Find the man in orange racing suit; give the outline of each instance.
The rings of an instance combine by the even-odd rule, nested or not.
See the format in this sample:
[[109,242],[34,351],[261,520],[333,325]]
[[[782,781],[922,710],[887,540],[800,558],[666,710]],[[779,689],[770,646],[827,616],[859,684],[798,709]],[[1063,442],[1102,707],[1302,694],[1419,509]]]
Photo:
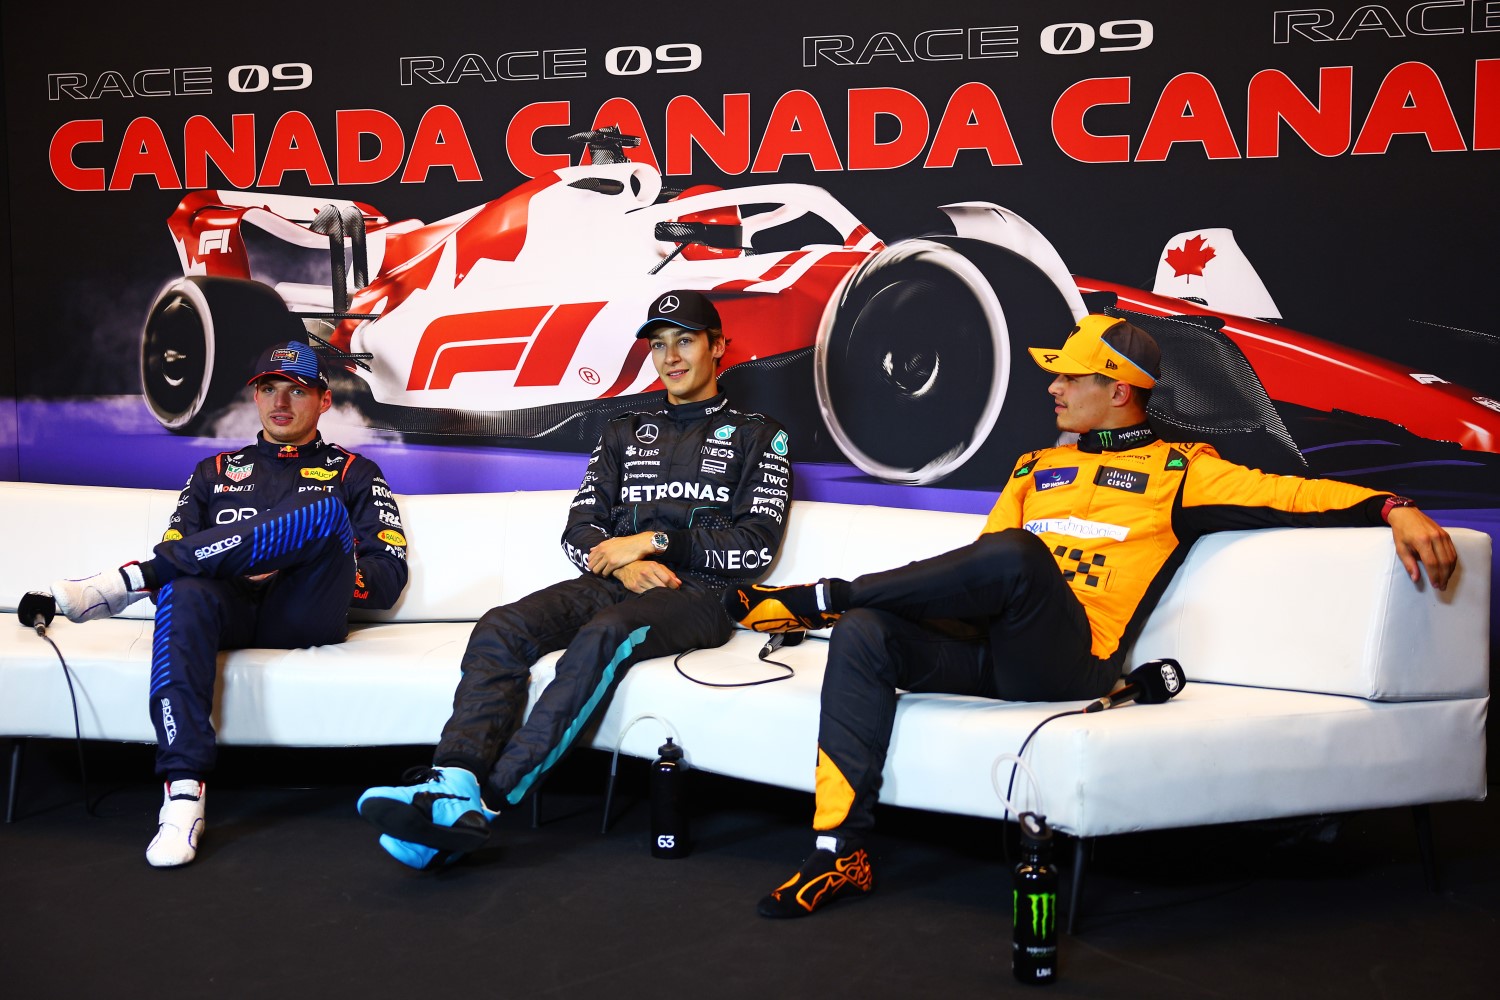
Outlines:
[[1457,560],[1449,535],[1405,499],[1338,482],[1269,475],[1226,461],[1209,445],[1164,443],[1146,423],[1146,404],[1157,377],[1161,353],[1149,334],[1112,316],[1088,315],[1075,327],[1061,349],[1030,349],[1035,362],[1056,377],[1050,386],[1060,431],[1080,433],[1079,442],[1022,455],[976,542],[933,558],[847,581],[834,578],[796,587],[739,586],[724,594],[731,616],[762,632],[824,627],[835,622],[823,684],[815,788],[816,849],[791,878],[759,902],[758,912],[767,917],[800,917],[837,898],[869,892],[873,882],[864,842],[870,830],[895,714],[897,690],[975,694],[1006,700],[1055,701],[1104,697],[1120,681],[1126,652],[1196,537],[1213,531],[1278,526],[1391,526],[1400,558],[1414,582],[1422,565],[1435,588],[1443,589]]

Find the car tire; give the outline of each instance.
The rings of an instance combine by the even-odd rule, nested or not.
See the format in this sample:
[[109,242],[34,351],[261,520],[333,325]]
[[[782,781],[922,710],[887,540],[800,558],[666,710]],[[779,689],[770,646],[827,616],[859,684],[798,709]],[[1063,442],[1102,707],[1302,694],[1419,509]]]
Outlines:
[[[1013,354],[1010,331],[1018,330],[1021,345],[1029,336],[1060,340],[1073,316],[1049,279],[1032,262],[994,245],[956,237],[935,237],[895,243],[868,260],[850,276],[824,313],[814,355],[815,389],[825,425],[849,461],[867,474],[888,481],[917,485],[938,482],[962,467],[986,441],[999,418],[1012,382]],[[1038,314],[1044,316],[1041,329],[1033,329]]]
[[159,293],[149,312],[142,331],[140,369],[143,397],[150,412],[165,427],[181,434],[198,430],[239,393],[259,352],[275,343],[304,338],[304,328],[273,289],[261,283],[242,279],[193,275],[171,282]]

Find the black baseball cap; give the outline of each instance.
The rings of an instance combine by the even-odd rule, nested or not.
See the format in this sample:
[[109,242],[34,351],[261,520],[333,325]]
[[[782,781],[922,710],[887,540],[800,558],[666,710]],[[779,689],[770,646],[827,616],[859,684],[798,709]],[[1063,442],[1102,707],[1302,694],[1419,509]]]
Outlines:
[[700,331],[711,328],[721,328],[721,319],[713,303],[705,296],[695,290],[672,290],[658,297],[649,307],[647,318],[635,334],[637,339],[649,336],[656,327],[666,325],[694,331]]
[[275,376],[287,379],[308,388],[328,389],[328,381],[323,371],[316,351],[305,343],[292,341],[273,345],[262,353],[254,369],[255,373],[247,381],[247,386],[266,376]]

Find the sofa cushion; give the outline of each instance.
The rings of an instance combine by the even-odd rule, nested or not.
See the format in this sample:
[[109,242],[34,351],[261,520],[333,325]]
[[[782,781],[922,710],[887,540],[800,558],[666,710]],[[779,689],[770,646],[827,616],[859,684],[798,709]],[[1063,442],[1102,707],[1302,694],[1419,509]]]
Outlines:
[[1437,591],[1425,579],[1414,585],[1397,558],[1390,531],[1384,528],[1286,529],[1219,533],[1198,541],[1140,635],[1132,662],[1167,656],[1179,659],[1189,679],[1346,695],[1385,701],[1483,697],[1488,691],[1486,661],[1491,550],[1488,536],[1470,529],[1451,529],[1460,564],[1446,591]]

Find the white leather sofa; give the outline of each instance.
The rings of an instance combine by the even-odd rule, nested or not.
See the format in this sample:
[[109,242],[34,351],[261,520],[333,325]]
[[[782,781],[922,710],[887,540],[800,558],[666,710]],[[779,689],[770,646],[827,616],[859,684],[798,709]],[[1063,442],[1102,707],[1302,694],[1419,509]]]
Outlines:
[[[1388,530],[1371,528],[1233,532],[1198,542],[1137,642],[1133,662],[1167,655],[1180,661],[1190,682],[1174,701],[1055,720],[1033,739],[1025,755],[1040,782],[1041,806],[1056,829],[1083,838],[1151,829],[1484,798],[1491,555],[1488,535],[1455,529],[1461,568],[1445,593],[1410,582],[1394,555]],[[412,557],[411,583],[397,606],[358,624],[343,645],[297,650],[242,650],[223,654],[216,722],[225,745],[354,746],[434,743],[447,715],[469,626],[484,610],[574,573],[557,544],[571,492],[400,496]],[[815,637],[777,655],[797,671],[789,681],[739,689],[701,687],[676,673],[669,659],[640,663],[626,676],[592,737],[593,747],[613,749],[632,720],[650,715],[625,733],[623,753],[650,758],[670,726],[696,768],[788,788],[812,789],[819,690],[827,642]],[[0,483],[0,513],[15,532],[0,568],[0,603],[12,610],[23,591],[148,555],[177,496],[169,491]],[[922,809],[999,818],[1003,808],[991,782],[997,756],[1015,751],[1035,725],[1064,706],[941,695],[906,695],[900,702],[881,800]],[[798,501],[769,582],[789,583],[885,568],[969,542],[984,519],[970,515]],[[73,669],[85,739],[152,741],[145,704],[154,607],[141,601],[120,618],[74,626],[59,617],[49,631]],[[28,628],[0,626],[0,737],[73,737],[69,692],[54,652]],[[764,638],[740,630],[725,647],[687,655],[683,669],[708,681],[749,680],[776,672],[756,658]],[[550,680],[553,656],[534,669],[533,692]],[[21,534],[19,525],[67,526]]]

